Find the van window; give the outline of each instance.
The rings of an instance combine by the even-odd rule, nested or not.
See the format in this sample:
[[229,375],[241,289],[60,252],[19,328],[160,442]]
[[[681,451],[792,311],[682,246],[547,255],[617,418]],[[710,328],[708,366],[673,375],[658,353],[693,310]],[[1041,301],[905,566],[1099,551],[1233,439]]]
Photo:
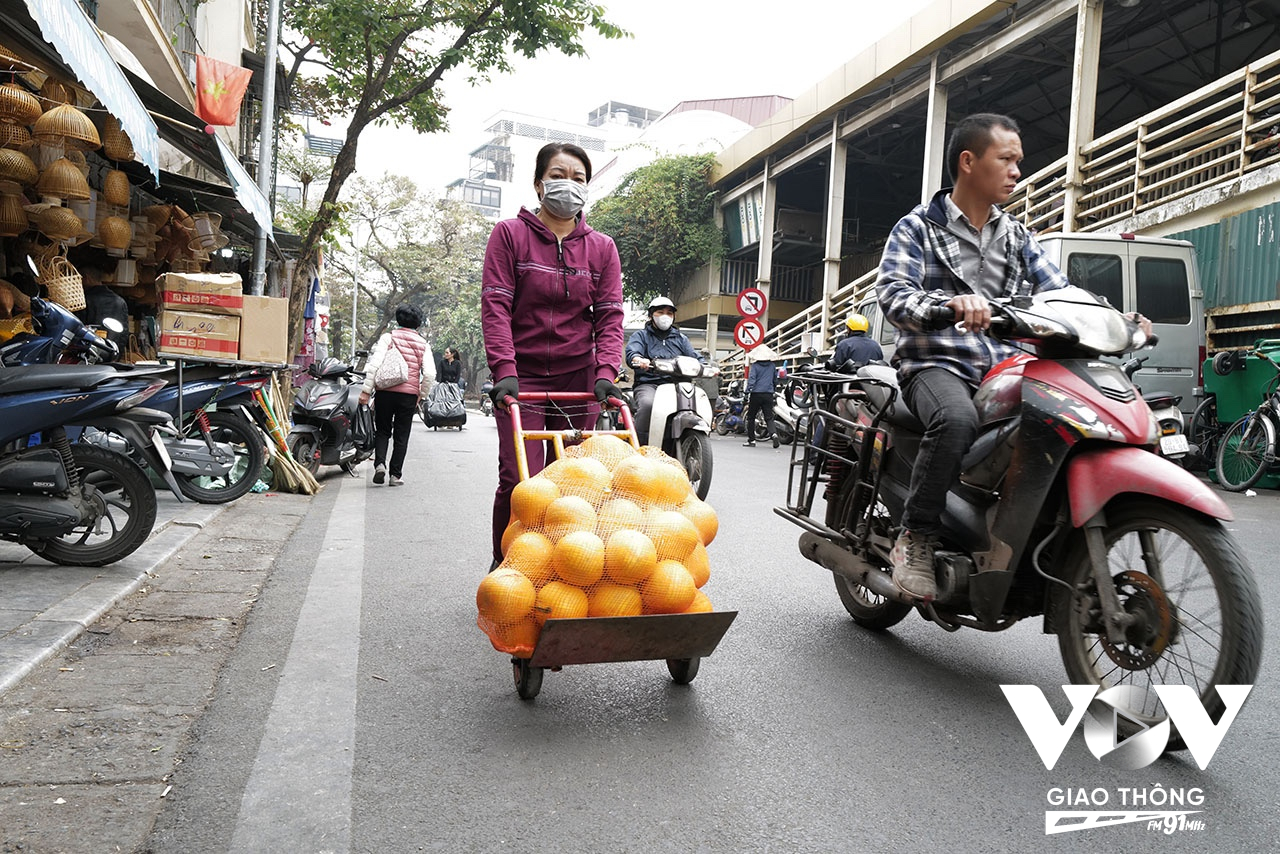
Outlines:
[[1113,307],[1122,310],[1124,306],[1123,291],[1123,269],[1121,257],[1117,255],[1084,253],[1072,253],[1068,258],[1066,274],[1071,284],[1089,291],[1107,300]]
[[882,345],[891,344],[895,341],[896,333],[896,328],[886,321],[881,321],[881,310],[878,303],[875,299],[864,300],[856,310],[868,319],[869,334],[874,337],[879,323],[879,329],[878,340]]
[[1188,324],[1191,319],[1190,295],[1186,267],[1182,260],[1170,258],[1139,258],[1135,264],[1136,288],[1136,310],[1155,323],[1178,324]]

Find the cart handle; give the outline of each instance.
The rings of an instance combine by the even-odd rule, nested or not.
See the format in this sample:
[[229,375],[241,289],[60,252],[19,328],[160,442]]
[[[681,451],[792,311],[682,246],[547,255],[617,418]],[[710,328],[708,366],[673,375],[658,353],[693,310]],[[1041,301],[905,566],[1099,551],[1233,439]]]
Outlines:
[[[519,402],[509,394],[503,399],[510,413],[519,479],[523,481],[529,478],[528,460],[525,442],[543,440],[552,441],[557,459],[563,457],[567,439],[577,442],[586,437],[597,435],[610,435],[622,438],[638,450],[639,446],[630,409],[624,401],[612,396],[605,403],[619,410],[624,430],[581,430],[573,429],[524,431]],[[519,398],[528,402],[556,400],[595,401],[594,393],[562,392],[521,392]]]

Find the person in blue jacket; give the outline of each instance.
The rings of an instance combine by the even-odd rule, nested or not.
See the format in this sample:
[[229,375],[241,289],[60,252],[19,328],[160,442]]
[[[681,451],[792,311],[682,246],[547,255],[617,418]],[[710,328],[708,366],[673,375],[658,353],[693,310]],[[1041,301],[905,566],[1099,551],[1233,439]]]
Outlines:
[[755,425],[757,415],[763,413],[770,437],[774,448],[779,448],[779,440],[775,431],[774,416],[774,404],[777,374],[775,363],[776,356],[768,346],[761,344],[748,355],[752,363],[748,376],[745,390],[747,395],[747,440],[744,447],[755,447]]
[[[652,299],[648,306],[648,322],[630,336],[625,351],[625,363],[635,371],[633,387],[634,413],[637,437],[641,445],[649,444],[649,420],[657,387],[664,383],[677,381],[676,377],[649,372],[653,359],[689,356],[705,361],[694,349],[688,338],[674,325],[676,306],[669,298],[660,296]],[[663,439],[659,435],[658,444]]]
[[846,320],[847,335],[837,345],[830,364],[835,371],[846,371],[846,364],[852,362],[852,370],[875,361],[883,361],[884,357],[883,351],[879,343],[873,339],[866,337],[869,326],[868,318],[859,313],[852,313]]

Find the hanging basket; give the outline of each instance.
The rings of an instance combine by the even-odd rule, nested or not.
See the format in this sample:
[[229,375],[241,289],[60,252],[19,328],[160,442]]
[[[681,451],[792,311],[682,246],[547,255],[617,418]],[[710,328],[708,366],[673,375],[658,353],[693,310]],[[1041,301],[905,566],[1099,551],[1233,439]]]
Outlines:
[[87,181],[90,169],[86,158],[83,152],[73,149],[68,149],[65,153],[65,158],[73,164],[80,171]]
[[5,148],[0,150],[0,180],[10,180],[24,186],[30,186],[36,183],[39,177],[39,172],[34,163],[28,156],[17,150]]
[[53,163],[41,173],[37,186],[37,190],[41,196],[53,199],[88,199],[90,190],[86,178],[75,164],[66,158],[61,158]]
[[69,150],[95,150],[101,147],[101,141],[97,129],[87,115],[69,104],[62,103],[50,109],[37,118],[32,128],[32,136],[38,144],[63,145]]
[[[29,226],[21,195],[14,193],[6,192],[0,195],[0,237],[15,237],[28,230]],[[11,183],[9,187],[15,187]]]
[[24,88],[16,83],[0,84],[0,122],[9,124],[28,125],[32,124],[42,113],[39,100]]
[[187,246],[191,250],[198,250],[207,252],[223,248],[229,243],[229,239],[220,229],[221,215],[213,212],[197,212],[191,216],[195,234]]
[[0,148],[21,150],[26,152],[34,143],[28,129],[21,125],[0,123]]
[[107,158],[119,161],[133,161],[135,154],[134,149],[130,139],[120,126],[119,122],[114,116],[108,115],[106,119],[103,136],[103,152]]
[[128,220],[118,216],[109,216],[102,219],[98,226],[98,236],[108,253],[121,258],[130,245],[132,238],[132,230]]
[[0,278],[0,291],[7,291],[8,295],[7,299],[12,303],[13,308],[20,312],[30,312],[31,298],[23,291],[13,284]]
[[37,214],[37,227],[40,232],[53,241],[64,241],[75,240],[84,230],[84,222],[69,208],[57,206],[49,206]]
[[102,196],[104,202],[110,205],[125,207],[129,206],[131,187],[127,174],[119,170],[111,170],[106,173],[103,181]]
[[75,104],[74,90],[66,84],[52,77],[47,77],[45,81],[40,87],[39,96],[50,104]]
[[3,46],[0,46],[0,71],[23,71],[31,69],[31,66],[13,51]]
[[56,255],[48,259],[42,258],[36,262],[39,273],[36,280],[44,285],[51,300],[60,304],[71,311],[79,311],[86,307],[82,276],[63,255]]

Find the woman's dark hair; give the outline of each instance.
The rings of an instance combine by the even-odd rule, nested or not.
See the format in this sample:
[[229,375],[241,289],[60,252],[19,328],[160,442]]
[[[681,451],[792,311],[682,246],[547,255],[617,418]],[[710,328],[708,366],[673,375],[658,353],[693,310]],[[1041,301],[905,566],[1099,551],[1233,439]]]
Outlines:
[[423,319],[422,311],[414,305],[401,305],[396,309],[395,318],[397,325],[403,328],[416,329],[420,327]]
[[999,127],[1020,135],[1020,129],[1015,120],[1005,115],[990,113],[979,113],[962,118],[952,132],[948,145],[946,154],[949,173],[953,182],[957,179],[959,171],[959,160],[961,153],[967,150],[981,157],[992,141],[992,128]]
[[450,346],[445,348],[445,355],[449,355],[452,354],[455,359],[459,359],[459,354],[455,347]]
[[585,150],[577,145],[569,143],[548,143],[539,150],[536,159],[534,179],[535,184],[542,179],[548,167],[550,161],[556,154],[565,153],[578,159],[582,162],[585,169],[588,184],[592,177],[592,166],[589,158]]

